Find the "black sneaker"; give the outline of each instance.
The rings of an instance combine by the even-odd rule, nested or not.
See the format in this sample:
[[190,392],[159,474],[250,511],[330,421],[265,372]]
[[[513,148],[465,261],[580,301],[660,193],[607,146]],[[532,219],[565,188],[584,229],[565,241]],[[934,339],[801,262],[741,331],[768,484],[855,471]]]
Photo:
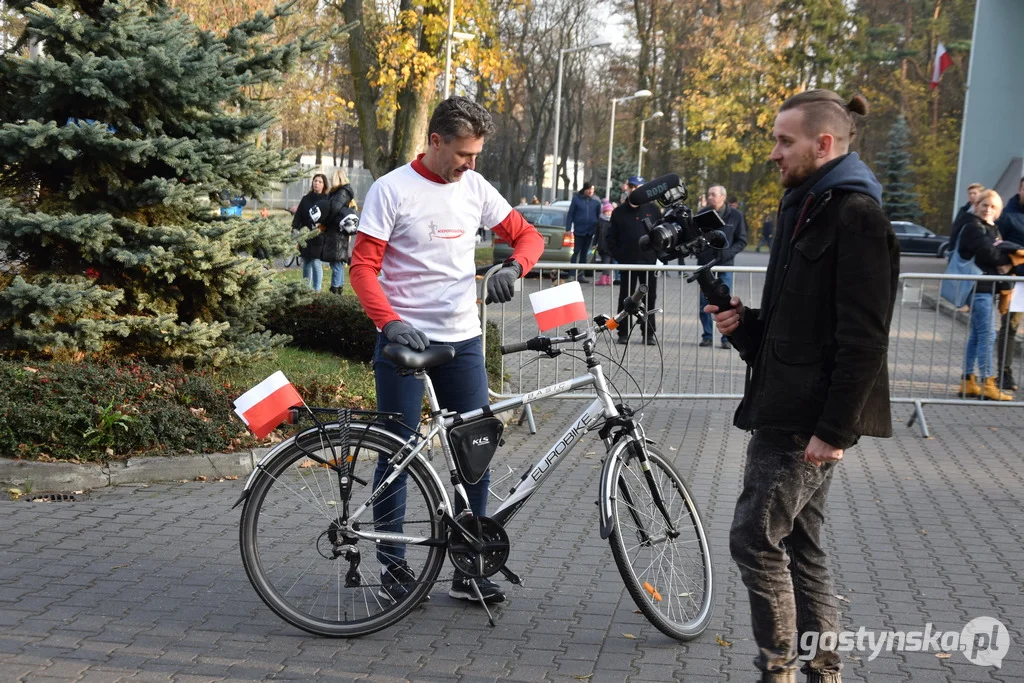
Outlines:
[[720,343],[722,349],[731,349],[732,347],[731,343],[730,341],[726,339],[722,339]]
[[[456,599],[479,602],[477,595],[472,586],[469,578],[462,576],[454,576],[449,592],[449,596]],[[483,602],[490,604],[504,602],[506,598],[504,593],[498,585],[486,578],[481,578],[476,580]]]
[[616,343],[620,345],[628,345],[628,338],[626,337],[619,336],[617,339]]
[[384,569],[381,580],[382,584],[378,592],[379,597],[397,603],[407,596],[415,588],[415,573],[410,569],[405,561],[400,561],[399,563],[393,564]]
[[698,345],[701,347],[708,347],[712,346],[712,339],[710,338],[702,338]]

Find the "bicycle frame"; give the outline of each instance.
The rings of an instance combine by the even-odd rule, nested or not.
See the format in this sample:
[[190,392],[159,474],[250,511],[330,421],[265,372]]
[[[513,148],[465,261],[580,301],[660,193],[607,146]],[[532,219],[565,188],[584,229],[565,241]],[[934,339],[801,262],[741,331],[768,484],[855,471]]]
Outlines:
[[[350,526],[364,515],[381,493],[395,480],[435,437],[439,436],[446,462],[457,492],[469,510],[467,493],[455,466],[454,456],[447,438],[447,429],[458,424],[469,423],[498,413],[510,411],[538,400],[588,386],[594,385],[598,396],[571,424],[563,434],[517,483],[499,508],[489,517],[504,525],[520,510],[563,459],[575,446],[600,420],[622,417],[613,402],[600,364],[596,363],[588,369],[588,374],[558,383],[477,409],[463,413],[453,414],[441,410],[429,376],[424,372],[415,373],[424,382],[432,417],[430,429],[425,436],[414,434],[406,441],[405,446],[396,456],[399,460],[388,475],[360,507],[351,513],[348,521]],[[370,541],[426,544],[431,540],[390,532],[379,532],[361,528],[351,533]],[[451,509],[439,511],[454,516]],[[606,445],[610,448],[612,440],[607,438]],[[450,506],[447,499],[443,505]],[[606,526],[602,524],[602,535]]]

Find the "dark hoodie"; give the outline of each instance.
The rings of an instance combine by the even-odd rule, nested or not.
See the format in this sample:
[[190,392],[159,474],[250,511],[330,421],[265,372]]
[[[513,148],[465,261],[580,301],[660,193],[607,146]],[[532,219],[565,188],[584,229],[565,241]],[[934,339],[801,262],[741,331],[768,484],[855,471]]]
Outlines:
[[869,168],[861,161],[856,153],[850,153],[827,163],[798,187],[787,189],[781,200],[777,221],[778,231],[772,245],[761,306],[763,313],[769,310],[771,301],[776,295],[790,257],[797,221],[801,216],[805,226],[817,200],[830,190],[847,190],[866,195],[881,205],[882,187]]

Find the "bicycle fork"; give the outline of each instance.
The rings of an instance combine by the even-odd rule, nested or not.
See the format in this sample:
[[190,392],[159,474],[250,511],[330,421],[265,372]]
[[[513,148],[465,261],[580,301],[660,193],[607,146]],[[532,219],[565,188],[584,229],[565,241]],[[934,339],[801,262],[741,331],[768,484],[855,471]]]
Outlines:
[[[667,507],[659,485],[651,470],[649,459],[644,444],[644,436],[634,428],[630,438],[617,455],[612,451],[606,460],[601,479],[599,504],[600,512],[600,534],[602,539],[607,539],[613,528],[613,505],[616,495],[621,497],[626,504],[631,518],[637,529],[638,540],[645,545],[653,545],[679,536]],[[612,474],[616,460],[621,458],[626,463],[633,461],[638,462],[656,508],[665,521],[666,529],[664,537],[651,537],[637,510],[627,482],[620,476],[617,481],[612,481]]]

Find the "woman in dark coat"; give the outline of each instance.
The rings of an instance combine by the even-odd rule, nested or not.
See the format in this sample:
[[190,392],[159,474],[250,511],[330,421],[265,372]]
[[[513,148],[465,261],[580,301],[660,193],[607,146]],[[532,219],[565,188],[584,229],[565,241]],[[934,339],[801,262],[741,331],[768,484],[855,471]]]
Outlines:
[[[970,308],[970,325],[964,361],[963,377],[958,394],[961,398],[978,397],[990,400],[1007,401],[1014,399],[1011,395],[1001,392],[997,387],[993,368],[994,334],[993,303],[996,281],[978,281],[975,286]],[[958,235],[959,243],[958,253],[962,259],[973,259],[984,275],[994,275],[1008,272],[1010,263],[1009,258],[1005,252],[997,248],[998,233],[994,224],[1002,209],[1002,202],[998,192],[987,190],[978,196],[973,214],[965,222]],[[979,370],[976,376],[975,367]]]
[[[310,192],[303,196],[295,212],[292,223],[293,230],[315,229],[323,220],[321,205],[327,197],[328,180],[326,175],[318,173],[312,179]],[[300,247],[300,252],[303,262],[303,276],[310,284],[315,291],[320,292],[322,285],[323,273],[321,260],[324,244],[324,236],[320,232],[311,237],[305,244]]]
[[328,214],[324,222],[322,259],[330,262],[331,270],[330,292],[340,294],[345,281],[345,265],[350,261],[353,236],[344,229],[351,223],[342,224],[345,217],[354,214],[354,191],[344,171],[339,168],[333,172],[328,198],[329,204]]

